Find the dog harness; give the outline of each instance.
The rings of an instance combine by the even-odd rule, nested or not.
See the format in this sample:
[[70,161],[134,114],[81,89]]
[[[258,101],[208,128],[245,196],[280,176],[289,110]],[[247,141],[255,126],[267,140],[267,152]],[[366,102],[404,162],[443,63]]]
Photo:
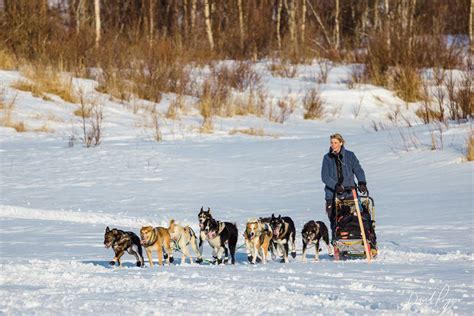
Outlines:
[[152,231],[152,237],[149,239],[145,245],[145,247],[149,247],[154,244],[156,243],[157,239],[156,234],[156,230],[159,228],[154,228]]
[[284,222],[284,230],[282,234],[281,232],[278,236],[277,235],[278,239],[284,238],[282,237],[286,236],[288,229],[288,223],[286,222]]

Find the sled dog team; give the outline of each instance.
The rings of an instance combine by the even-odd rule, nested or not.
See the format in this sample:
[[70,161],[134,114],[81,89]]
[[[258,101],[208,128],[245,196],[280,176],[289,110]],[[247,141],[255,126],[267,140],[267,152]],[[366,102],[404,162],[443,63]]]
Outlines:
[[[230,252],[231,263],[235,265],[235,255],[238,237],[238,230],[235,223],[221,221],[214,219],[209,208],[206,212],[202,207],[198,215],[200,233],[198,238],[190,226],[182,226],[171,220],[168,228],[145,226],[140,229],[140,238],[134,232],[125,232],[115,228],[111,229],[107,227],[105,231],[104,244],[106,248],[112,247],[115,253],[114,259],[108,263],[114,266],[116,262],[121,267],[121,257],[126,252],[134,256],[138,267],[144,266],[142,245],[145,249],[150,267],[153,267],[152,252],[156,250],[159,265],[163,265],[163,258],[169,264],[174,261],[173,251],[177,250],[182,253],[181,263],[185,263],[187,256],[192,264],[192,259],[189,249],[190,245],[197,258],[195,263],[203,263],[202,252],[203,242],[207,240],[212,249],[213,259],[210,263],[217,264],[227,263]],[[266,263],[269,250],[274,261],[278,256],[282,262],[288,263],[289,252],[293,258],[297,257],[295,244],[296,230],[293,220],[289,217],[275,216],[273,213],[271,217],[250,219],[246,224],[245,232],[243,234],[247,251],[248,261],[253,264],[260,262]],[[306,262],[306,253],[309,245],[315,245],[315,261],[319,260],[319,245],[321,238],[327,246],[329,255],[333,254],[332,248],[329,242],[329,236],[327,227],[323,222],[311,220],[305,224],[302,230],[302,239],[303,247],[302,260]]]

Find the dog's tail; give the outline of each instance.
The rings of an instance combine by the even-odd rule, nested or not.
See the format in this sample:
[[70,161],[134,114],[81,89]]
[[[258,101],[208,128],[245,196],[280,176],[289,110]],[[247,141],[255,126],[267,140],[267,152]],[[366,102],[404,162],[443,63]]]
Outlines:
[[173,219],[171,219],[169,225],[168,230],[173,230],[175,225],[175,220]]
[[142,245],[139,243],[138,242],[137,249],[138,247],[138,252],[141,258],[143,258],[143,256]]
[[135,244],[137,248],[137,250],[141,258],[143,258],[143,255],[141,242],[139,237],[135,235],[134,237],[133,234],[131,238],[132,240],[132,244]]
[[185,229],[188,230],[188,231],[190,235],[190,237],[198,238],[196,236],[196,235],[194,231],[190,226],[186,226]]
[[323,241],[328,245],[329,245],[329,232],[327,227],[324,222],[318,221],[316,222],[319,226],[320,233],[322,236]]

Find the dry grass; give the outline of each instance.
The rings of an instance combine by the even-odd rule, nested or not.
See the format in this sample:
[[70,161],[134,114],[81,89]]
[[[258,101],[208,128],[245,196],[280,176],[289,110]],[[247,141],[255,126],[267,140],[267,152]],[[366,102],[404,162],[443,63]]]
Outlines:
[[269,137],[278,138],[278,136],[277,134],[273,134],[265,133],[264,129],[262,128],[249,128],[245,129],[231,129],[233,130],[229,131],[229,135],[243,134],[246,135],[262,137]]
[[90,118],[91,116],[91,107],[80,107],[73,112],[75,116],[87,118]]
[[467,142],[467,148],[466,159],[469,161],[474,161],[474,133],[472,132],[470,132],[469,138]]
[[18,132],[26,132],[27,130],[27,128],[23,121],[22,123],[21,121],[19,122],[11,122],[4,126],[13,128]]
[[266,94],[261,90],[256,91],[249,91],[247,94],[243,95],[234,96],[230,102],[230,104],[232,115],[243,115],[241,116],[249,115],[253,115],[261,117],[265,114],[266,105]]
[[183,110],[187,107],[186,106],[183,95],[176,95],[176,96],[170,103],[167,111],[165,117],[168,119],[172,119],[174,120],[178,118],[178,112],[179,110]]
[[200,99],[198,103],[198,107],[204,119],[210,118],[215,115],[226,117],[234,115],[233,114],[231,106],[231,88],[223,82],[218,80],[214,76],[205,80],[202,86],[202,89],[200,93]]
[[402,99],[407,102],[414,102],[425,99],[425,96],[422,90],[423,84],[422,80],[418,72],[414,68],[410,67],[396,67],[392,79],[392,85],[398,97]]
[[212,121],[214,113],[214,109],[213,100],[211,95],[209,91],[205,90],[204,94],[203,95],[200,99],[198,103],[198,108],[199,106],[201,116],[203,117],[203,121],[201,126],[200,128],[200,132],[208,134],[213,132],[213,123]]
[[211,118],[205,118],[202,123],[200,129],[199,128],[200,133],[207,134],[211,134],[214,132],[214,128],[213,123]]
[[324,103],[321,97],[320,92],[317,88],[313,88],[308,90],[305,95],[303,99],[303,106],[305,110],[304,119],[321,119],[324,113]]
[[56,95],[67,102],[73,103],[77,103],[78,101],[73,91],[72,78],[65,80],[62,78],[60,72],[52,68],[53,67],[35,66],[30,64],[22,67],[20,69],[22,73],[28,80],[20,80],[13,83],[12,87],[19,90],[30,92],[36,97],[40,97],[46,100],[52,100],[44,94],[46,93]]
[[416,110],[415,114],[422,120],[424,124],[427,124],[433,121],[443,121],[442,116],[443,118],[442,113],[429,107],[423,107]]
[[50,128],[47,124],[48,123],[44,123],[41,127],[33,129],[33,131],[37,132],[50,133],[54,132],[54,130]]
[[267,69],[271,72],[272,76],[277,77],[289,78],[293,78],[297,76],[298,74],[298,70],[296,66],[292,64],[288,61],[272,61],[267,67]]
[[12,119],[12,112],[15,107],[16,96],[7,102],[5,95],[5,91],[3,88],[0,92],[0,125],[3,126],[13,128],[18,132],[24,132],[28,130],[24,122],[17,122]]
[[1,51],[0,49],[0,69],[8,70],[12,70],[17,68],[18,62],[16,57],[12,54],[7,51],[2,49]]
[[100,76],[98,81],[99,83],[96,89],[99,93],[109,94],[114,97],[122,101],[130,101],[132,94],[132,87],[130,82],[122,78],[118,70],[111,70],[107,69],[102,71],[102,75]]
[[11,87],[22,91],[31,92],[33,96],[38,97],[43,97],[43,91],[39,89],[39,86],[28,81],[24,80],[20,80],[13,82],[11,85]]

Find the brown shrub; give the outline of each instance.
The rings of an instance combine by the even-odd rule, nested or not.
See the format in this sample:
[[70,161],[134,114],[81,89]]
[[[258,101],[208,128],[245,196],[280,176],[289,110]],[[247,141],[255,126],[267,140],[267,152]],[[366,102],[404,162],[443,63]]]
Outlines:
[[227,65],[223,65],[217,66],[215,65],[211,67],[211,75],[218,81],[222,84],[233,88],[240,91],[243,91],[248,89],[257,90],[261,87],[261,75],[254,70],[251,62],[245,61],[238,61],[229,66]]
[[394,69],[394,73],[391,79],[393,88],[398,96],[402,99],[407,102],[415,102],[421,100],[425,97],[422,90],[422,80],[419,74],[416,70],[411,67],[398,67]]
[[320,92],[318,88],[313,88],[308,90],[305,95],[303,99],[303,106],[305,110],[304,119],[318,119],[322,118],[324,111],[324,102],[321,97]]
[[271,72],[272,76],[277,77],[289,78],[293,78],[297,76],[298,72],[298,70],[296,66],[292,64],[288,61],[275,60],[268,64],[267,69]]

